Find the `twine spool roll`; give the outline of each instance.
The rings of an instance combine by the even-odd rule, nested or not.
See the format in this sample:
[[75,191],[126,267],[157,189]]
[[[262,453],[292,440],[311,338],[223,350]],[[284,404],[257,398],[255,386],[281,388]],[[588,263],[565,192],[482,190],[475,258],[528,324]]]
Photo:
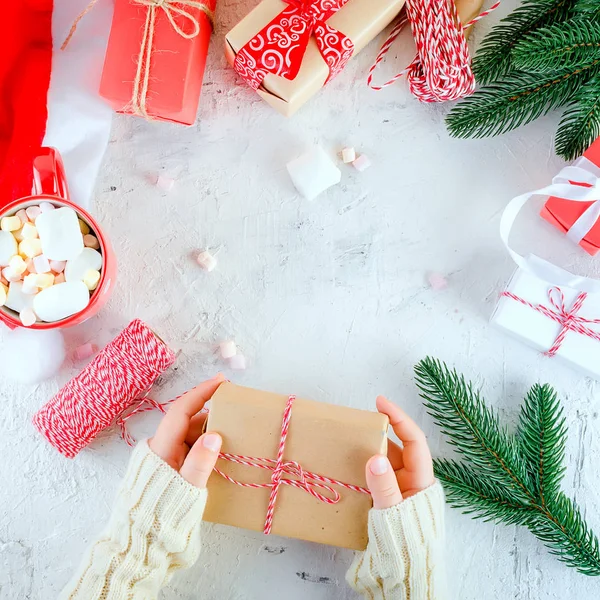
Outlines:
[[134,320],[76,377],[71,380],[45,405],[33,417],[34,425],[50,444],[66,457],[73,458],[103,430],[114,424],[122,413],[146,394],[153,383],[175,361],[175,354],[141,320]]

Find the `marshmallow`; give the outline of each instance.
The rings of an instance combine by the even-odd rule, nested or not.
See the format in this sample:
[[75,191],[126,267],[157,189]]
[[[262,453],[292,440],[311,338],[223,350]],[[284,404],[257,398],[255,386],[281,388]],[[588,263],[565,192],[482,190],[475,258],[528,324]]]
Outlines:
[[19,243],[19,254],[24,257],[28,258],[32,258],[41,254],[42,254],[42,244],[40,239],[34,238],[32,239],[25,239]]
[[246,360],[244,356],[240,354],[237,354],[229,359],[229,365],[231,369],[236,370],[246,370]]
[[26,213],[30,221],[34,222],[41,213],[41,210],[39,206],[31,206],[26,209]]
[[36,279],[37,275],[35,274],[30,274],[25,276],[22,287],[22,293],[29,295],[37,294],[39,290]]
[[173,188],[174,184],[174,179],[163,175],[158,175],[156,178],[156,186],[165,191],[169,191]]
[[84,360],[91,357],[96,353],[98,349],[95,345],[90,343],[87,343],[80,346],[74,351],[73,355],[76,360]]
[[27,327],[34,325],[36,323],[37,319],[35,312],[30,308],[24,308],[19,314],[20,319],[22,324]]
[[43,274],[37,274],[33,277],[35,277],[35,285],[42,290],[47,288],[53,285],[55,277],[53,273],[45,273]]
[[15,240],[20,243],[24,238],[22,234],[22,227],[21,229],[11,232],[14,237]]
[[100,270],[102,266],[102,256],[98,251],[91,248],[83,248],[81,252],[76,258],[67,261],[64,271],[66,281],[83,281],[87,271],[92,270]]
[[83,238],[84,243],[85,247],[88,247],[94,249],[99,249],[100,245],[98,240],[95,236],[90,234],[86,234]]
[[347,147],[342,150],[342,159],[345,164],[352,163],[356,158],[356,153],[354,148],[352,147]]
[[85,274],[83,280],[84,284],[85,284],[89,291],[95,290],[99,282],[101,276],[99,270],[89,269]]
[[341,179],[341,172],[321,147],[317,146],[313,149],[287,164],[287,169],[294,185],[300,194],[309,200],[313,200],[320,194],[327,189],[332,186],[339,183]]
[[210,272],[215,268],[217,264],[217,260],[211,253],[207,251],[202,251],[197,257],[196,261],[205,271]]
[[237,354],[237,349],[236,345],[234,341],[227,341],[219,343],[221,357],[224,359],[229,359]]
[[21,219],[17,216],[10,216],[8,217],[3,217],[0,221],[0,226],[1,230],[9,232],[15,231],[21,229],[22,225]]
[[362,172],[369,168],[372,164],[371,160],[369,159],[367,155],[362,154],[351,163],[357,171]]
[[8,288],[7,286],[2,283],[0,283],[0,306],[3,306],[5,303],[7,298]]
[[37,229],[34,224],[29,223],[25,223],[21,229],[21,235],[23,239],[32,239],[38,237],[38,233]]
[[43,253],[50,260],[71,260],[76,258],[84,249],[83,238],[80,229],[77,214],[74,210],[68,207],[64,207],[55,210],[45,211],[37,218],[36,223]]
[[39,206],[41,213],[44,213],[53,211],[57,208],[54,205],[48,202],[41,202]]
[[66,280],[64,274],[65,273],[58,273],[55,277],[54,281],[55,285],[60,283],[64,283]]
[[8,266],[10,260],[13,256],[17,254],[18,250],[17,242],[14,237],[10,232],[6,231],[0,230],[0,267]]
[[42,321],[49,322],[56,322],[78,313],[85,309],[89,303],[90,297],[89,290],[83,282],[79,281],[67,282],[46,288],[33,297],[33,308],[35,312]]
[[90,233],[90,229],[88,225],[81,219],[79,219],[79,225],[82,235],[86,235]]
[[4,267],[6,268],[2,269],[2,274],[5,279],[9,282],[19,282],[21,279],[21,275],[20,275],[16,273],[9,267]]
[[448,282],[446,278],[442,275],[434,272],[429,274],[428,279],[429,284],[432,289],[438,291],[444,289],[448,286]]
[[46,257],[42,254],[43,255],[36,256],[33,260],[33,265],[35,272],[39,274],[48,273],[51,271],[50,263]]
[[58,273],[62,273],[64,270],[66,266],[66,261],[56,261],[52,260],[51,262],[50,260],[50,267],[53,272]]
[[9,267],[12,273],[21,276],[27,269],[27,264],[20,255],[16,255],[11,258],[9,263]]
[[16,212],[16,216],[18,216],[22,223],[23,224],[28,223],[29,219],[25,209],[22,209]]
[[7,297],[5,304],[6,307],[20,314],[25,308],[32,308],[35,296],[23,293],[22,289],[23,285],[21,282],[11,282],[9,285]]

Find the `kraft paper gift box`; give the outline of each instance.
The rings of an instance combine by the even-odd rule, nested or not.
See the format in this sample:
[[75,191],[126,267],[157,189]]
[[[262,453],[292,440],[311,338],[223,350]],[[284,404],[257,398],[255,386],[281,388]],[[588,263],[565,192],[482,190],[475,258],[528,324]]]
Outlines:
[[[298,398],[294,400],[283,458],[285,462],[293,461],[307,471],[355,486],[366,488],[365,467],[370,456],[387,453],[387,438],[388,418],[378,413],[327,404]],[[290,485],[280,485],[273,515],[272,534],[359,550],[366,548],[368,513],[372,505],[370,495],[332,485],[341,495],[338,504],[326,504],[304,490]],[[223,438],[222,453],[270,459],[276,459],[280,441],[283,416],[289,396],[264,392],[224,382],[213,396],[206,429],[220,433]],[[208,501],[204,517],[208,521],[263,532],[271,490],[241,487],[213,472],[208,485]],[[237,481],[256,484],[271,483],[272,471],[219,459],[216,467]],[[298,479],[296,475],[284,473],[283,478]]]
[[[131,0],[116,0],[101,82],[100,93],[118,113],[136,114],[150,119],[169,121],[189,125],[195,123],[212,26],[211,20],[202,9],[168,0],[162,7],[151,8]],[[206,0],[207,12],[214,13],[216,0]],[[194,21],[199,25],[199,33],[188,39],[195,31]],[[154,26],[149,22],[151,10],[155,13]],[[139,79],[138,94],[134,89],[135,79]],[[147,75],[148,90],[144,93],[144,81]],[[180,11],[185,11],[189,17],[182,15]],[[171,16],[177,29],[168,17]],[[138,74],[141,59],[142,67]]]
[[[330,76],[330,68],[321,55],[315,36],[311,35],[307,41],[306,52],[300,56],[301,63],[298,73],[289,73],[288,78],[269,73],[256,91],[267,102],[285,116],[291,116],[308,100],[322,88]],[[405,0],[349,0],[326,21],[326,25],[340,33],[353,44],[353,50],[340,46],[339,51],[346,59],[357,54],[397,16],[403,7]],[[283,0],[264,0],[225,36],[226,54],[230,63],[235,66],[238,53],[258,34],[281,14],[295,4],[300,4],[300,0],[288,3]],[[314,0],[315,5],[321,4],[324,0]],[[283,63],[288,61],[282,56]],[[295,47],[300,45],[294,41]]]
[[[490,322],[498,328],[541,352],[546,353],[552,349],[561,333],[567,315],[580,295],[580,291],[567,287],[559,288],[519,268],[513,276],[499,301]],[[575,369],[592,378],[600,379],[600,321],[593,324],[594,320],[600,319],[600,294],[587,294],[579,310],[572,312],[579,320],[579,324],[587,331],[596,335],[597,339],[590,335],[585,335],[574,329],[578,323],[573,323],[566,333],[555,355],[551,360],[561,359]],[[545,310],[532,308],[525,303],[538,307],[543,307],[557,316],[556,320],[545,314]],[[513,294],[518,300],[505,294]]]
[[[555,197],[551,197],[546,202],[541,212],[541,217],[566,234],[570,228],[594,202],[578,202]],[[574,166],[582,166],[598,177],[600,177],[600,137],[588,149],[581,158],[574,162]],[[579,244],[587,253],[593,256],[600,250],[600,219],[585,236]]]

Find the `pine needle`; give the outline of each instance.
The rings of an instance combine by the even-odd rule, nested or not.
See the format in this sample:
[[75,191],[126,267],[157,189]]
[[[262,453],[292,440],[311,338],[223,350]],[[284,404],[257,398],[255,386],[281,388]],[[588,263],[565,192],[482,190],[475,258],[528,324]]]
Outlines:
[[567,430],[561,407],[554,390],[549,385],[536,385],[529,392],[522,407],[516,437],[501,426],[498,414],[487,406],[483,399],[463,377],[436,359],[426,358],[415,367],[416,381],[428,411],[466,462],[441,459],[433,461],[436,475],[444,485],[448,501],[453,506],[477,518],[525,526],[546,545],[550,552],[585,575],[600,576],[600,543],[583,518],[579,509],[560,489],[564,468],[564,458]]

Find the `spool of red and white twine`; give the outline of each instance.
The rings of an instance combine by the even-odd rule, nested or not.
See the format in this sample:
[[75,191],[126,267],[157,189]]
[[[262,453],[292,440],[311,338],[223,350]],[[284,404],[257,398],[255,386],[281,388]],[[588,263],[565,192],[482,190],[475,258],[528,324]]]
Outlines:
[[96,357],[79,375],[71,380],[45,405],[33,416],[33,423],[50,444],[66,457],[72,458],[85,447],[103,430],[112,425],[119,424],[126,441],[132,442],[125,429],[125,419],[123,413],[139,402],[133,412],[143,412],[142,402],[164,411],[163,406],[146,398],[149,389],[156,380],[175,360],[175,354],[141,320],[134,320],[110,343]]
[[[456,100],[472,94],[475,90],[475,80],[471,67],[471,59],[464,30],[491,13],[501,4],[500,0],[463,26],[458,16],[454,0],[406,0],[405,10],[392,30],[369,71],[368,84],[373,90],[382,90],[406,75],[411,93],[420,101],[430,103]],[[407,23],[410,23],[418,53],[409,66],[382,85],[375,85],[373,81],[374,73]]]

